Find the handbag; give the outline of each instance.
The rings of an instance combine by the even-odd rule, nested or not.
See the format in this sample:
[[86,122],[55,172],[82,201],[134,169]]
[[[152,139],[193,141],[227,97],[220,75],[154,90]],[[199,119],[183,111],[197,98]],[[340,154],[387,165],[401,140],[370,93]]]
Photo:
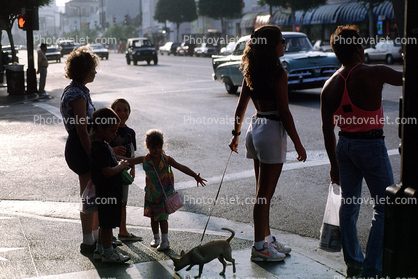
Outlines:
[[[339,224],[339,211],[341,204],[341,190],[339,186],[331,183],[329,186],[328,196],[325,210],[324,215],[323,222],[320,233],[320,239],[319,248],[326,251],[331,252],[337,252],[341,251],[341,234]],[[334,194],[334,187],[339,187],[339,194]]]
[[93,213],[97,211],[97,205],[95,201],[96,196],[95,192],[95,188],[96,188],[91,179],[88,182],[86,187],[81,196],[80,211],[81,212],[85,214]]
[[132,184],[132,183],[134,180],[131,175],[126,171],[128,170],[124,170],[121,172],[122,176],[122,184],[127,185]]
[[[163,193],[165,197],[165,205],[166,211],[169,215],[173,213],[182,207],[184,204],[178,192],[174,190],[174,193],[169,196],[166,195],[163,184],[162,184],[158,174],[154,166],[154,170],[156,174],[162,189]],[[164,161],[164,158],[162,158],[164,165],[168,172],[168,169]],[[173,188],[174,189],[174,185],[173,181],[171,181]]]

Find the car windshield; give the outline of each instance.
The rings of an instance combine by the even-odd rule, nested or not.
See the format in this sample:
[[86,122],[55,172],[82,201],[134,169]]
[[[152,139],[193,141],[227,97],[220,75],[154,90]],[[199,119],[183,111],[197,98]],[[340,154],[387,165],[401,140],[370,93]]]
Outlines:
[[246,46],[247,41],[240,41],[242,42],[238,42],[238,44],[237,44],[233,53],[233,55],[242,55]]
[[306,37],[287,37],[289,38],[284,38],[286,39],[286,43],[285,52],[304,51],[310,51],[312,50],[312,46]]
[[151,41],[147,40],[141,40],[137,41],[134,41],[133,44],[134,47],[151,47],[152,45]]
[[101,45],[92,45],[91,47],[94,49],[103,49],[105,48]]

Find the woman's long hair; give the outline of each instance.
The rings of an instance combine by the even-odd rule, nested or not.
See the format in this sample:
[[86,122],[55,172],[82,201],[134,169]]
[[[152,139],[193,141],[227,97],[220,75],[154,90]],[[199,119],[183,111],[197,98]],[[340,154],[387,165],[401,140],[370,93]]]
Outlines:
[[283,37],[279,27],[272,25],[267,25],[258,28],[252,33],[251,38],[247,43],[242,59],[240,69],[243,70],[243,74],[247,84],[251,90],[262,87],[267,86],[274,89],[276,81],[280,78],[284,71],[277,54],[277,47]]

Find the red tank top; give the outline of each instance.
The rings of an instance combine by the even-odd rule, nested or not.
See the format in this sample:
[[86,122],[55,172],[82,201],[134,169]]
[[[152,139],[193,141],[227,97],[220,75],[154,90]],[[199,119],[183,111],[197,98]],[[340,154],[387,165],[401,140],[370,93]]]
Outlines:
[[375,111],[369,111],[363,110],[355,106],[351,101],[348,93],[347,86],[347,81],[351,73],[359,64],[358,64],[351,69],[346,78],[338,70],[338,74],[344,79],[345,85],[343,95],[340,106],[334,114],[334,122],[342,131],[349,132],[364,132],[369,131],[375,129],[382,129],[384,125],[384,119],[382,102],[379,109]]

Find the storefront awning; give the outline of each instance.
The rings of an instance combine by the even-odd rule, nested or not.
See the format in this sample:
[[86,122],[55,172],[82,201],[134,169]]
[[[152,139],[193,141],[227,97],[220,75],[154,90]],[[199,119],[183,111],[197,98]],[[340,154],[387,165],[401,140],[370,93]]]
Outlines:
[[240,24],[241,28],[254,28],[254,26],[255,20],[258,14],[259,13],[248,13],[250,14],[246,14],[243,16]]
[[264,14],[266,15],[258,15],[255,20],[254,27],[254,29],[258,29],[257,28],[270,23],[270,17],[272,17],[268,14]]
[[290,14],[291,13],[290,9],[280,9],[276,11],[275,11],[272,16],[270,22],[275,25],[280,26],[285,26],[289,25],[290,17],[291,17]]

